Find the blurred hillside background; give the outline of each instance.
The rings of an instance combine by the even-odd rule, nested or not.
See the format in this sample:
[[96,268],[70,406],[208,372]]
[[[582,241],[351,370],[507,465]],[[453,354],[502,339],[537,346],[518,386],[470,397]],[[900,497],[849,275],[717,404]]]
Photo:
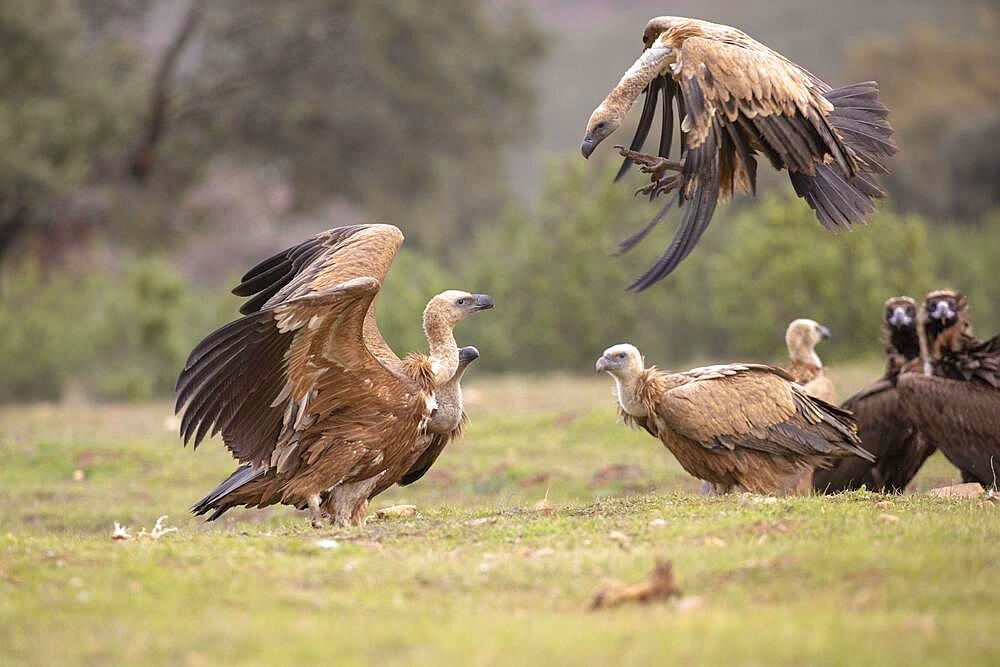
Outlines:
[[[396,2],[388,0],[2,0],[0,9],[0,401],[76,398],[126,399],[168,395],[187,351],[212,328],[234,317],[238,303],[227,291],[254,261],[326,228],[365,221],[391,221],[408,236],[380,300],[379,324],[398,352],[422,348],[419,314],[429,295],[453,287],[492,293],[498,310],[458,329],[460,342],[481,347],[481,366],[495,372],[585,371],[606,345],[630,339],[661,365],[737,359],[782,360],[784,326],[794,317],[812,317],[831,327],[835,338],[820,351],[829,363],[879,356],[878,322],[885,297],[950,285],[968,292],[980,336],[1000,331],[1000,288],[995,263],[1000,257],[1000,9],[986,2],[769,0],[754,2],[581,0]],[[577,149],[589,113],[641,50],[640,33],[647,18],[665,12],[714,20],[744,29],[835,85],[876,78],[891,109],[900,152],[885,183],[890,196],[870,226],[834,237],[824,231],[782,178],[767,178],[758,201],[741,199],[721,208],[700,246],[674,276],[639,296],[622,291],[668,241],[672,223],[627,257],[610,257],[618,241],[645,223],[657,208],[630,196],[641,175],[614,187],[610,146],[585,163]]]

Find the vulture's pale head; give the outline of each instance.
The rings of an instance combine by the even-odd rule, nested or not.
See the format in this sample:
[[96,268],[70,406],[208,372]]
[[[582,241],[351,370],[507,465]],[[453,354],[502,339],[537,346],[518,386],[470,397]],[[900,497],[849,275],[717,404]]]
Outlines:
[[431,299],[426,308],[424,314],[425,321],[434,321],[453,326],[473,313],[494,308],[493,298],[485,294],[474,294],[457,290],[449,290],[439,294]]
[[915,331],[916,327],[917,313],[917,307],[916,303],[912,298],[905,296],[898,296],[887,299],[884,306],[884,321],[892,330],[899,331]]
[[786,331],[785,339],[789,354],[793,360],[808,361],[815,356],[814,348],[821,340],[830,339],[830,332],[826,327],[811,319],[796,319],[790,323]]
[[595,109],[588,121],[581,147],[581,152],[584,158],[588,158],[600,143],[620,127],[628,111],[628,107],[622,108],[618,106],[608,104],[607,99]]
[[642,356],[638,349],[630,344],[625,343],[609,347],[598,359],[595,366],[597,372],[606,372],[617,378],[629,377],[636,375],[644,370],[644,364]]

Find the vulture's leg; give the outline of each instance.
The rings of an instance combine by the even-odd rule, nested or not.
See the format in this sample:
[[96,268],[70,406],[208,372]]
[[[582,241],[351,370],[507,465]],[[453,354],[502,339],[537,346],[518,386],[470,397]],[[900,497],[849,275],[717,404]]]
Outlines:
[[807,496],[811,494],[813,485],[812,483],[814,471],[810,469],[802,473],[798,478],[793,487],[791,495],[802,496]]
[[307,498],[308,509],[310,516],[312,528],[322,528],[323,526],[324,513],[321,509],[321,497],[319,494],[315,494]]
[[650,174],[653,180],[661,180],[668,171],[680,172],[683,168],[682,162],[659,156],[641,153],[621,146],[615,146],[623,157],[639,165],[642,172]]

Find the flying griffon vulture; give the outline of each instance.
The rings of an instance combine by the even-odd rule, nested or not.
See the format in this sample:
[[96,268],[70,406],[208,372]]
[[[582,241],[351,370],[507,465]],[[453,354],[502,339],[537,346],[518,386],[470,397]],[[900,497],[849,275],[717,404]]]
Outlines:
[[[826,229],[834,230],[861,222],[875,209],[872,200],[884,196],[873,175],[887,173],[886,160],[896,152],[885,106],[879,102],[877,83],[867,82],[834,89],[798,65],[735,28],[677,16],[651,18],[643,33],[643,53],[589,118],[580,151],[588,158],[597,145],[619,128],[636,99],[645,90],[645,101],[636,133],[629,149],[618,147],[625,159],[616,180],[636,162],[651,176],[651,183],[638,192],[653,198],[677,191],[677,205],[684,211],[680,226],[669,246],[650,269],[628,287],[639,292],[671,273],[694,247],[709,224],[717,203],[728,199],[735,192],[755,195],[757,155],[764,155],[776,170],[787,169],[796,193],[808,203]],[[661,95],[663,99],[658,155],[641,154]],[[670,206],[669,201],[645,228],[621,243],[622,252],[632,248],[664,218]],[[675,104],[679,127],[679,160],[671,159]]]
[[786,331],[785,339],[790,361],[787,371],[797,383],[803,386],[811,394],[829,403],[837,403],[837,394],[832,380],[825,375],[822,362],[815,350],[815,346],[822,340],[830,339],[830,332],[826,327],[811,319],[796,319],[790,323]]
[[262,262],[248,272],[233,293],[250,298],[240,310],[245,316],[208,335],[192,352],[178,380],[177,411],[184,409],[180,435],[197,447],[203,438],[221,431],[225,445],[242,465],[191,510],[197,515],[211,512],[210,521],[235,506],[261,507],[281,503],[308,510],[316,527],[325,520],[336,526],[363,522],[370,496],[394,484],[409,472],[435,439],[429,429],[437,404],[437,392],[452,379],[461,362],[452,327],[473,313],[494,307],[490,296],[451,290],[435,296],[427,305],[422,318],[430,353],[397,357],[382,338],[375,320],[374,302],[404,235],[389,225],[358,225],[329,230]]
[[965,297],[955,290],[946,289],[928,293],[918,313],[918,330],[925,373],[903,373],[897,382],[904,409],[922,433],[961,471],[963,480],[996,488],[1000,477],[1000,335],[983,342],[973,336],[968,303]]
[[621,344],[608,348],[596,363],[597,372],[607,372],[615,379],[620,415],[628,426],[641,427],[662,442],[688,473],[714,486],[718,493],[734,488],[760,494],[787,494],[809,492],[803,485],[814,468],[829,465],[829,458],[852,455],[874,460],[861,446],[852,415],[809,394],[781,369],[757,364],[735,364],[711,366],[673,374],[644,366],[643,358],[633,345]]
[[886,353],[886,369],[882,376],[847,399],[841,406],[854,414],[864,448],[873,453],[877,459],[874,464],[856,457],[840,459],[829,469],[816,471],[813,482],[815,491],[832,493],[861,488],[888,493],[901,493],[935,449],[905,413],[901,404],[897,383],[901,373],[922,373],[917,328],[917,305],[911,297],[901,296],[888,299],[885,303],[881,327],[881,338]]

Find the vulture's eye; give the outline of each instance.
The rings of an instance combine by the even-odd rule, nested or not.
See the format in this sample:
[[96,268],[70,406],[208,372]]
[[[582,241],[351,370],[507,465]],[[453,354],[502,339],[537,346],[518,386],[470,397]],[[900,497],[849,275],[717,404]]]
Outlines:
[[456,305],[462,306],[466,305],[468,303],[468,299],[464,297],[463,298],[459,298],[456,303],[458,304]]
[[625,359],[626,355],[624,352],[622,352],[617,354],[617,358],[620,359]]
[[606,123],[605,121],[601,121],[595,125],[595,129],[600,130],[604,129],[606,127]]

